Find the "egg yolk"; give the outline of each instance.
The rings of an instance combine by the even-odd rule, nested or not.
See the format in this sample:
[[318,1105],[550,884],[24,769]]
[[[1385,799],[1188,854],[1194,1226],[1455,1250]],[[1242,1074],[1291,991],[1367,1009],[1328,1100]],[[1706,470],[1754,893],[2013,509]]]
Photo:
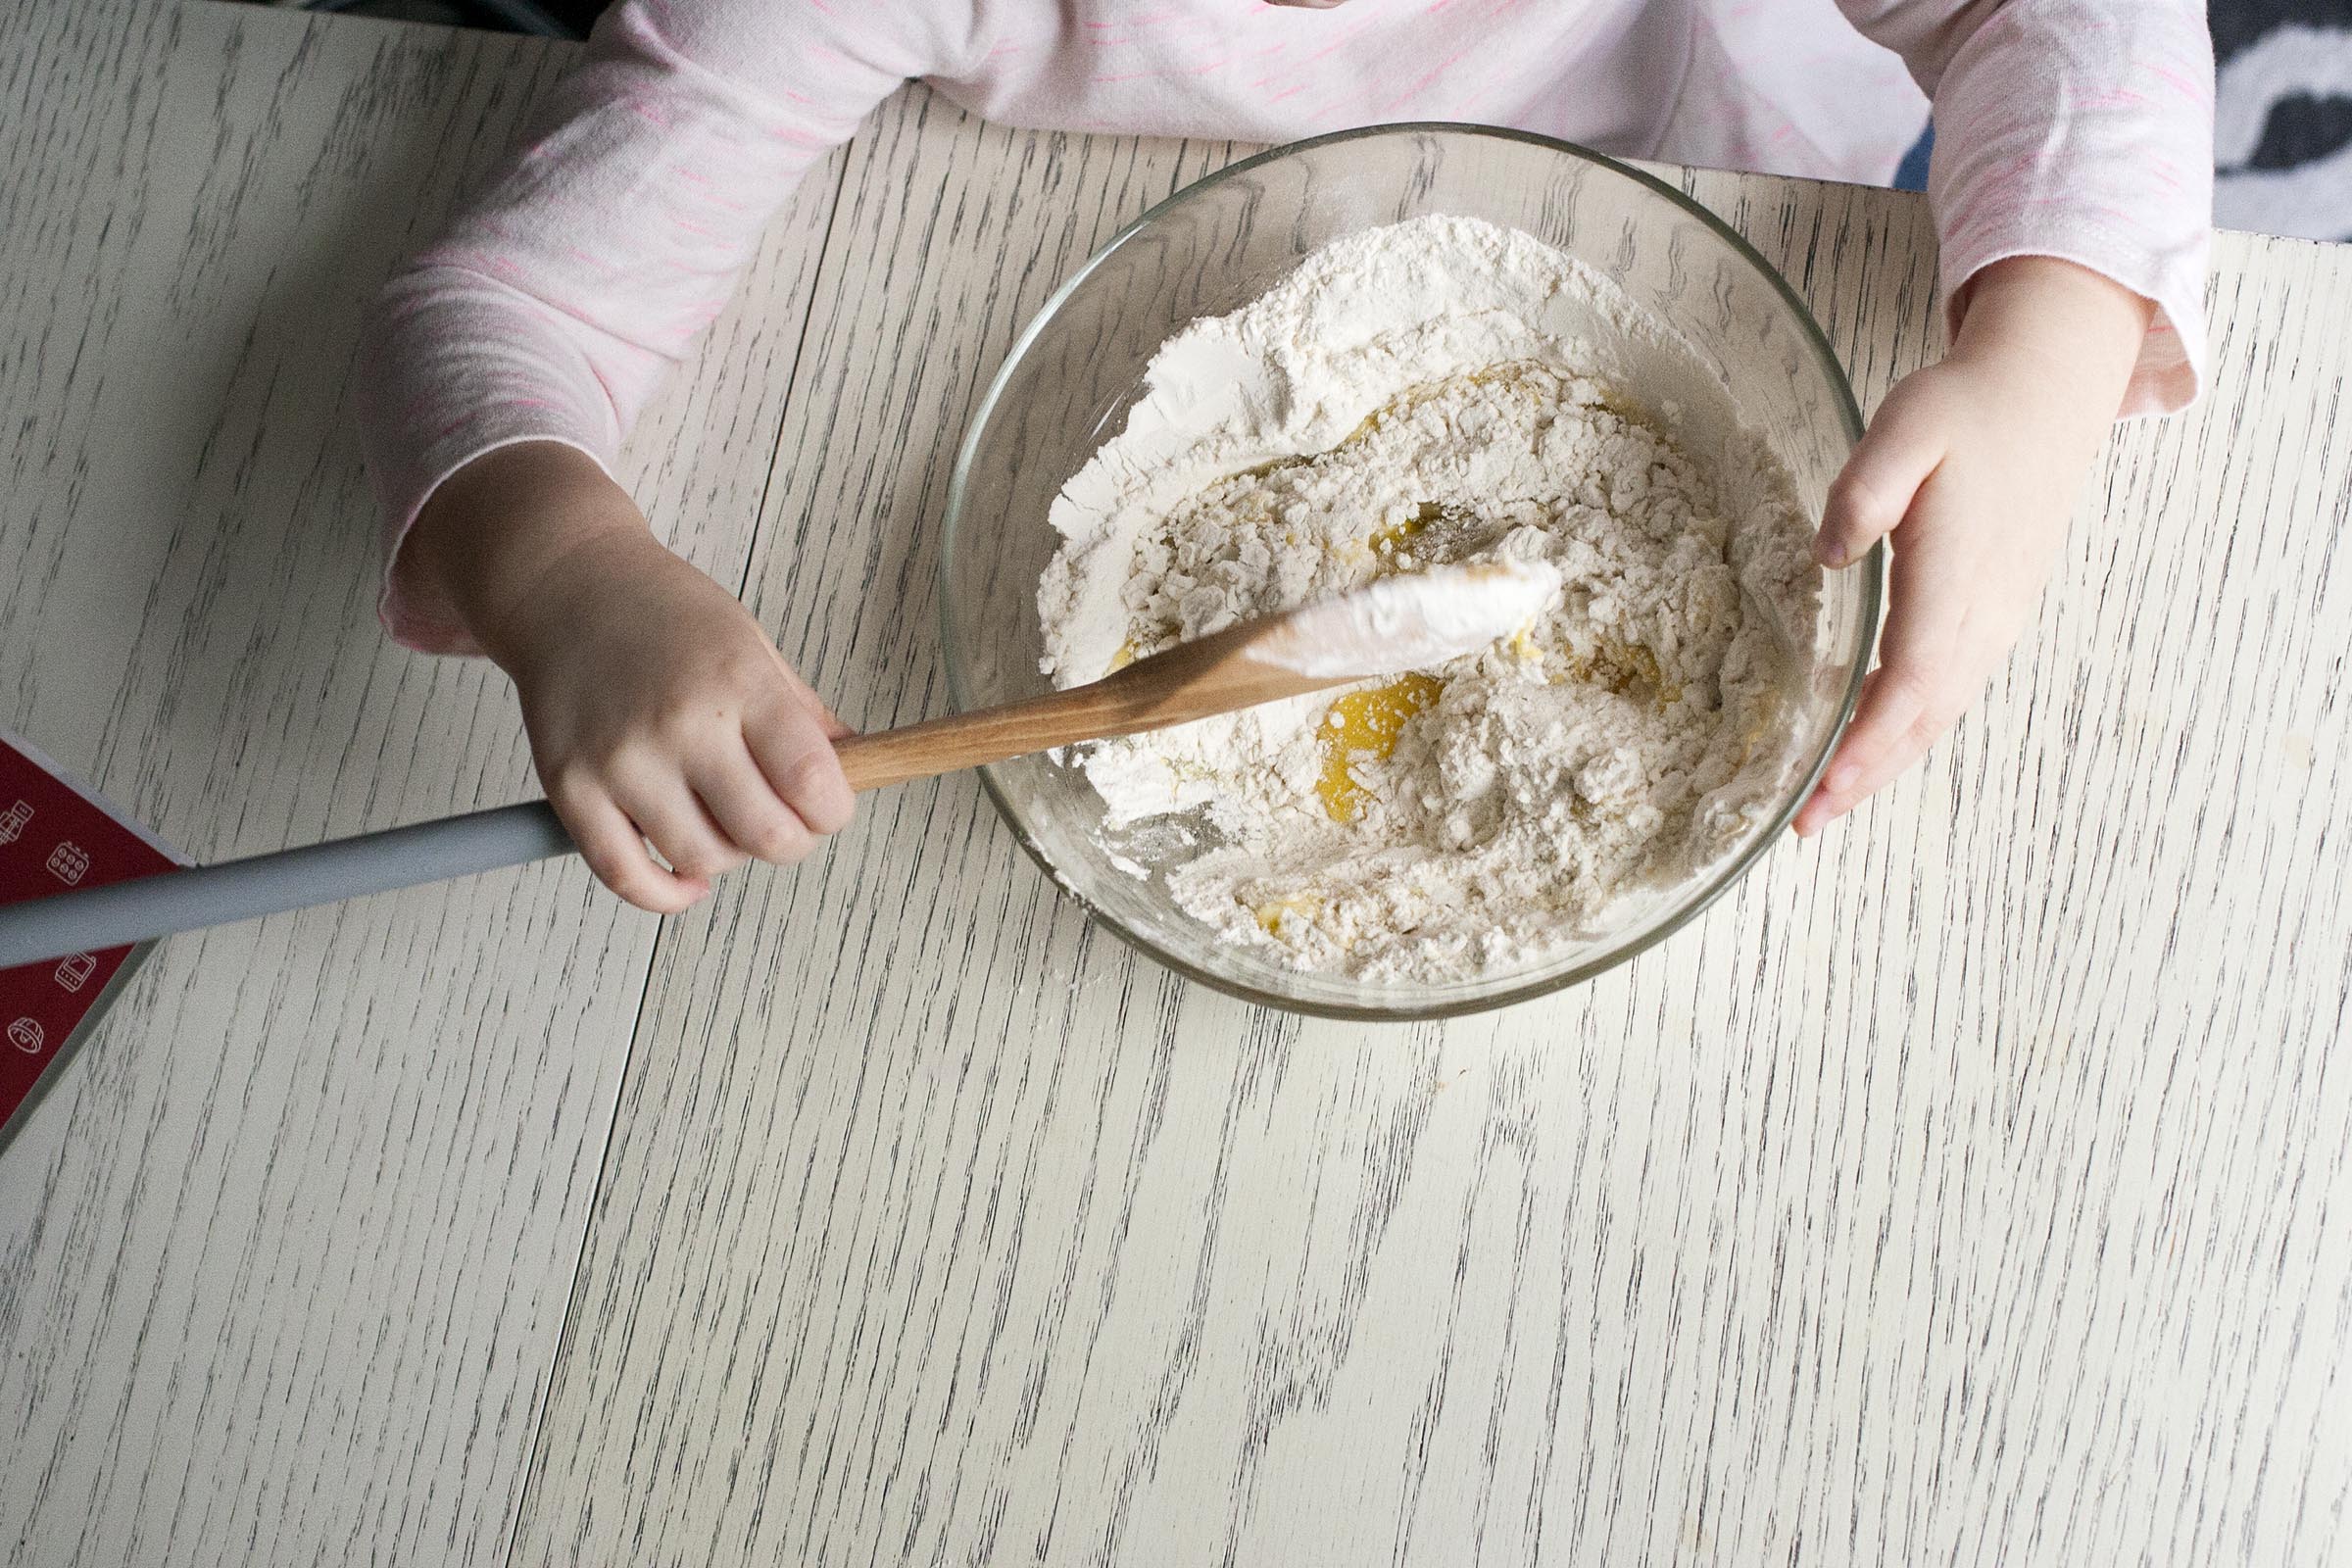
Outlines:
[[1317,789],[1328,814],[1336,821],[1353,822],[1361,813],[1366,792],[1353,775],[1353,763],[1360,759],[1385,760],[1393,754],[1406,720],[1433,705],[1445,685],[1439,678],[1419,673],[1409,673],[1389,684],[1348,693],[1338,700],[1328,711],[1318,732],[1326,758]]
[[1394,564],[1414,536],[1420,533],[1441,514],[1441,509],[1435,503],[1424,503],[1413,514],[1368,536],[1367,545],[1375,558],[1385,564]]

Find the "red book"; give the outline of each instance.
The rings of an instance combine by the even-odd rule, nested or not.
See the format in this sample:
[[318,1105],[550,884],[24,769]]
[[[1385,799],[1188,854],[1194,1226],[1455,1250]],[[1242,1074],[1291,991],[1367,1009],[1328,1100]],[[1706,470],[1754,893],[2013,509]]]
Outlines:
[[[186,863],[182,858],[26,743],[0,731],[0,905],[169,871]],[[0,970],[0,1142],[58,1062],[89,1033],[126,980],[148,944],[72,956],[58,960]]]

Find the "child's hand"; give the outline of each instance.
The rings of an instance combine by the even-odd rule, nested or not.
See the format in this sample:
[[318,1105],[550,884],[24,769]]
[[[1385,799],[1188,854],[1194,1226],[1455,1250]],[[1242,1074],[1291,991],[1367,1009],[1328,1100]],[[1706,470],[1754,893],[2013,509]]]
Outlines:
[[587,458],[567,447],[537,442],[492,452],[447,481],[417,522],[400,568],[437,571],[477,641],[515,681],[538,770],[553,804],[596,875],[627,901],[658,912],[675,912],[706,895],[713,877],[750,859],[794,862],[852,818],[853,798],[830,741],[849,732],[785,662],[753,618],[727,591],[655,541],[634,506]]
[[1916,760],[1953,724],[2008,655],[2048,578],[2078,491],[2116,413],[2149,318],[2148,302],[2099,275],[2066,262],[2030,256],[1997,263],[1973,278],[1961,330],[1946,360],[1909,375],[1888,394],[1830,494],[1817,547],[1825,565],[1844,565],[1892,530],[1890,598],[1876,668],[1818,790],[1795,817],[1795,831],[1810,837]]
[[[642,532],[582,545],[548,575],[530,611],[502,637],[502,662],[515,680],[537,766],[551,801],[598,876],[630,903],[664,913],[680,909],[709,893],[711,878],[752,858],[789,864],[811,853],[815,835],[837,831],[852,818],[852,795],[830,742],[847,731],[790,668],[742,606],[717,584]],[[665,870],[647,853],[647,840],[669,865]]]

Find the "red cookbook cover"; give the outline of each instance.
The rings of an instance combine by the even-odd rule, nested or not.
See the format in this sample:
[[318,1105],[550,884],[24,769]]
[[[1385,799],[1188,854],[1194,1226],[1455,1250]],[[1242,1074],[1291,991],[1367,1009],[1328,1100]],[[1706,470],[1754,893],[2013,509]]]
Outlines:
[[[0,731],[0,905],[172,870],[185,862],[175,853],[25,743]],[[144,950],[124,947],[0,970],[0,1142],[61,1059],[91,1030]]]

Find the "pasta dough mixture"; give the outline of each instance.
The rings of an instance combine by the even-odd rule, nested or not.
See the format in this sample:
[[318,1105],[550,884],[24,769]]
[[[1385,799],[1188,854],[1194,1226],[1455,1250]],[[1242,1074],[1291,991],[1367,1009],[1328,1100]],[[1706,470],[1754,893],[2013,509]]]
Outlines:
[[1353,234],[1317,252],[1265,295],[1230,316],[1196,322],[1161,347],[1126,424],[1064,488],[1052,513],[1064,543],[1040,583],[1047,673],[1068,686],[1178,642],[1429,564],[1511,560],[1556,572],[1560,586],[1517,634],[1438,667],[1092,747],[1078,761],[1104,802],[1108,840],[1157,865],[1178,905],[1228,940],[1269,948],[1293,965],[1376,980],[1443,982],[1530,967],[1603,930],[1632,893],[1690,876],[1741,838],[1788,785],[1788,713],[1811,667],[1820,576],[1788,476],[1728,416],[1707,421],[1714,461],[1702,466],[1678,438],[1702,422],[1672,402],[1645,416],[1621,391],[1639,369],[1626,355],[1690,356],[1597,273],[1528,235],[1476,220],[1436,217]]

